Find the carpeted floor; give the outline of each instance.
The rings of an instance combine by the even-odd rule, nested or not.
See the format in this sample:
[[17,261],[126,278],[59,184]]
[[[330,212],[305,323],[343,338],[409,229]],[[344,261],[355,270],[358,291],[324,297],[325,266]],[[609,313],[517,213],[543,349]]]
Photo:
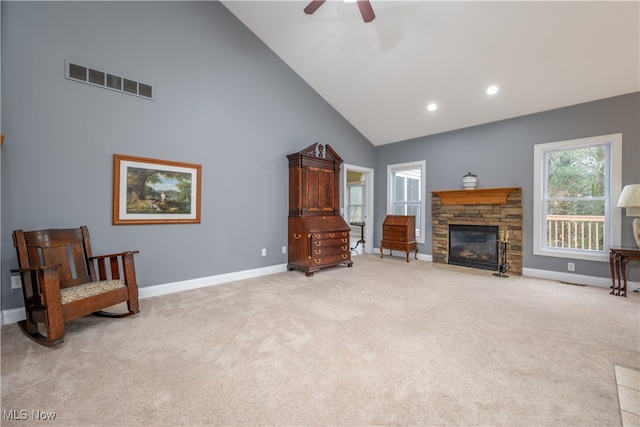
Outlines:
[[[299,272],[289,272],[141,300],[141,314],[126,319],[83,318],[69,323],[64,343],[58,348],[44,348],[25,338],[14,324],[2,327],[1,370],[3,425],[44,425],[33,418],[41,414],[56,413],[45,425],[141,425],[425,425],[620,426],[621,419],[614,365],[640,370],[640,306],[637,292],[626,298],[610,296],[609,289],[577,286],[524,277],[497,278],[488,271],[373,255],[354,256],[354,266],[325,269],[308,278]],[[25,413],[27,420],[15,420]]]

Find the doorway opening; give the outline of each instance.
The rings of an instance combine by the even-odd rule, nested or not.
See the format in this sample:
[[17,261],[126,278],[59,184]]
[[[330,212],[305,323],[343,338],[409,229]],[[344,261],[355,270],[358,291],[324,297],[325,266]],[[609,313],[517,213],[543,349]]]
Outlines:
[[364,253],[372,253],[373,245],[373,228],[369,225],[373,223],[373,178],[374,170],[370,168],[345,164],[342,169],[343,194],[341,213],[346,222],[351,226],[351,239],[350,246],[352,250],[352,256]]

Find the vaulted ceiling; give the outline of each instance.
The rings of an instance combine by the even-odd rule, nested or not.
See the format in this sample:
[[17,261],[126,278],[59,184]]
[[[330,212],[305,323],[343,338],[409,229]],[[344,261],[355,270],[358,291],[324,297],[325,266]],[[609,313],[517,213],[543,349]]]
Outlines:
[[[227,1],[221,2],[373,144],[380,145],[623,94],[640,90],[640,10],[638,1],[495,1],[393,1],[371,0],[376,18],[365,24],[356,4],[329,0],[309,16],[302,11],[309,1]],[[499,90],[495,95],[488,95],[485,90],[494,84]],[[437,105],[436,111],[427,111],[430,103]]]

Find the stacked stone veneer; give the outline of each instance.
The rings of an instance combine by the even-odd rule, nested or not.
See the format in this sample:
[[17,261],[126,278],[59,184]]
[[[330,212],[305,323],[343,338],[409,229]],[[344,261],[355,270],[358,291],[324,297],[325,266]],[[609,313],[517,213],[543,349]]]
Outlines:
[[[505,204],[447,204],[443,205],[440,197],[432,192],[432,226],[433,262],[448,264],[448,240],[449,224],[499,226],[499,233],[508,231],[507,260],[510,266],[507,274],[522,275],[522,230],[523,222],[522,191],[520,187],[509,193]],[[470,193],[475,190],[465,190]],[[499,263],[501,258],[499,252]]]

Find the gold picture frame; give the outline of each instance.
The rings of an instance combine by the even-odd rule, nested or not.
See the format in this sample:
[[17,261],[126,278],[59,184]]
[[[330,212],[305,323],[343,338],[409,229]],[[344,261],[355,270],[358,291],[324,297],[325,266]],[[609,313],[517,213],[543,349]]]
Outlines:
[[114,225],[139,224],[155,224],[200,223],[201,187],[201,165],[188,163],[114,154],[113,197],[113,211],[112,220]]

